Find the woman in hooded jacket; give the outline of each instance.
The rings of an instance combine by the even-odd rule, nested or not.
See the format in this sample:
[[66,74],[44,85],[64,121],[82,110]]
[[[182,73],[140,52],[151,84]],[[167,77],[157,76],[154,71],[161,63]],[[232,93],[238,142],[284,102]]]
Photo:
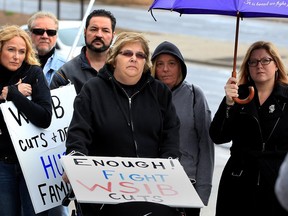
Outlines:
[[[212,185],[212,179],[214,167],[214,144],[209,135],[209,129],[211,121],[211,112],[204,94],[200,87],[189,83],[185,80],[187,72],[187,68],[183,57],[179,49],[172,42],[164,41],[156,47],[151,59],[153,63],[151,73],[158,79],[167,85],[172,90],[172,100],[181,123],[180,130],[180,151],[182,155],[180,161],[191,182],[194,186],[204,205],[208,205],[208,201],[210,196]],[[187,208],[185,211],[185,215],[190,216],[195,216],[200,215],[200,208]]]

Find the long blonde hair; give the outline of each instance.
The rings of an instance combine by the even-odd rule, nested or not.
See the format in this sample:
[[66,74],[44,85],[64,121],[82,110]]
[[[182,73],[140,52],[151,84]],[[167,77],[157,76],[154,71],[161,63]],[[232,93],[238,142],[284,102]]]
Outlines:
[[27,32],[16,25],[6,25],[0,28],[0,54],[2,51],[3,45],[8,41],[15,37],[20,37],[25,41],[26,47],[26,53],[25,60],[24,60],[27,64],[34,65],[38,65],[40,66],[39,60],[37,58],[34,50],[32,46],[32,42],[30,37]]

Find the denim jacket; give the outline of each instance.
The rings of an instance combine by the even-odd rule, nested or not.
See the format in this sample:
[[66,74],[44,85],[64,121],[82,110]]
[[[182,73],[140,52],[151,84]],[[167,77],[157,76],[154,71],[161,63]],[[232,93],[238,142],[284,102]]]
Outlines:
[[49,86],[53,76],[61,66],[65,63],[66,63],[66,59],[59,53],[56,50],[53,55],[48,59],[43,69],[43,71]]

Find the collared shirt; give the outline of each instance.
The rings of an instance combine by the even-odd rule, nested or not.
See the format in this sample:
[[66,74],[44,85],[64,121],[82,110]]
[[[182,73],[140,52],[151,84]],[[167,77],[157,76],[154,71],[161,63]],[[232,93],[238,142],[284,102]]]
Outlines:
[[54,74],[62,65],[66,63],[66,62],[65,58],[56,51],[55,51],[53,55],[48,59],[43,69],[44,74],[48,83],[49,86]]

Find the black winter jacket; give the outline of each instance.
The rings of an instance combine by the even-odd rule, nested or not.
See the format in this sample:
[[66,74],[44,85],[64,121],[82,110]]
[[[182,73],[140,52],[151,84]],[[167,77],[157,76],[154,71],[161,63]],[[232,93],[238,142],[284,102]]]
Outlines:
[[75,89],[77,94],[79,93],[83,85],[87,80],[96,76],[98,72],[92,67],[90,65],[86,57],[86,46],[85,46],[81,49],[81,53],[77,56],[68,62],[63,65],[54,75],[51,81],[50,85],[50,89],[54,89],[68,84],[74,84]]
[[[0,85],[3,87],[8,85],[8,90],[7,101],[12,101],[19,111],[23,113],[31,123],[32,123],[36,126],[43,128],[48,128],[50,125],[52,117],[51,94],[46,80],[41,67],[28,65],[24,62],[21,67],[16,71],[9,71],[1,65],[0,68]],[[0,156],[11,156],[15,158],[16,154],[5,122],[1,111],[0,116],[0,127],[1,131],[0,138]],[[26,97],[20,92],[15,84],[19,82],[20,78],[22,81],[22,83],[27,83],[32,85],[32,91],[31,100]],[[6,102],[2,100],[1,103]]]
[[142,77],[136,86],[136,93],[129,97],[127,93],[117,81],[113,78],[113,71],[109,65],[105,65],[100,71],[97,77],[90,79],[83,87],[79,94],[75,99],[74,106],[74,111],[71,123],[69,127],[66,145],[68,154],[73,151],[77,151],[89,156],[111,156],[156,158],[159,157],[166,158],[171,157],[176,158],[180,156],[179,149],[179,120],[172,102],[172,96],[170,90],[165,85],[151,77],[150,72],[143,73]]
[[[242,105],[237,103],[232,107],[227,109],[225,97],[215,115],[210,128],[210,135],[212,139],[216,144],[220,144],[232,141],[232,145],[230,149],[231,155],[223,171],[219,186],[216,211],[217,216],[259,215],[264,216],[272,215],[283,216],[288,214],[279,204],[274,193],[274,187],[280,166],[288,150],[288,86],[277,84],[268,99],[260,106],[256,87],[254,98],[250,103]],[[239,86],[239,91],[240,97],[248,94],[248,86]]]

